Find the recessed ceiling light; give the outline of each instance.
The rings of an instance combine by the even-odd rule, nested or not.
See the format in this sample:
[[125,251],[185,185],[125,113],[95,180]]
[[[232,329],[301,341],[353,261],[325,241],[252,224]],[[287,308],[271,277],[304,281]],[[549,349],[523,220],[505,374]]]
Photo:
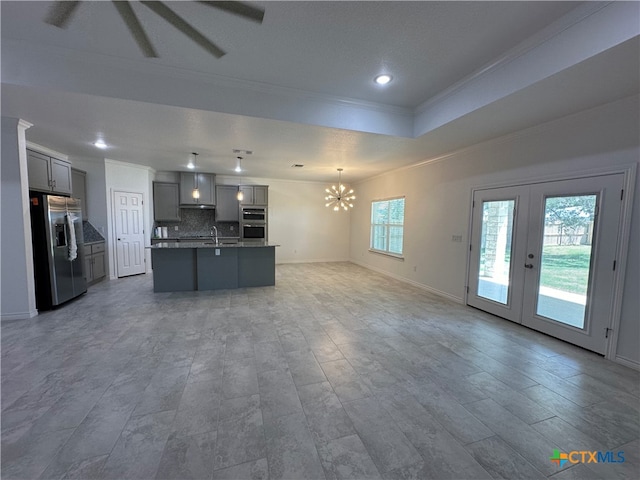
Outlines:
[[379,75],[374,78],[374,82],[379,85],[385,85],[391,82],[393,78],[391,75],[387,74],[383,74]]
[[102,140],[97,140],[94,144],[94,146],[101,149],[105,149],[107,148],[107,144]]

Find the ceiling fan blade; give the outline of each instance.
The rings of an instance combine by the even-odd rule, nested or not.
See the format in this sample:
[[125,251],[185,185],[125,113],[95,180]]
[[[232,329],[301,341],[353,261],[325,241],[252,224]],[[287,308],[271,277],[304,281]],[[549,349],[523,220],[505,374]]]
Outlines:
[[128,1],[114,1],[111,3],[113,3],[139,47],[145,56],[154,58],[158,56],[147,35]]
[[198,31],[160,1],[141,1],[141,3],[149,8],[187,36],[207,51],[217,58],[224,56],[226,52],[225,52],[219,48]]
[[79,4],[81,1],[65,1],[57,0],[50,8],[46,18],[45,17],[45,22],[59,28],[65,28]]
[[223,10],[233,14],[241,16],[250,20],[262,23],[264,16],[264,10],[254,6],[238,1],[211,1],[201,0],[198,2],[209,6]]

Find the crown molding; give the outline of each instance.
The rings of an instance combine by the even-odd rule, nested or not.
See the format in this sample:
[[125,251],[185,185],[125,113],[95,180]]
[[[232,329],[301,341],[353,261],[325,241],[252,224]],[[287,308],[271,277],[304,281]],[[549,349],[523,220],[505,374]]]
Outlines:
[[44,146],[35,143],[30,141],[26,141],[26,147],[31,150],[33,150],[48,156],[67,161],[69,161],[68,155],[59,152]]
[[33,125],[33,124],[23,119],[18,119],[18,123],[17,123],[19,128],[26,130],[32,127]]
[[106,158],[104,160],[105,165],[110,164],[108,165],[120,166],[130,168],[135,168],[149,172],[155,174],[156,170],[152,167],[149,166],[132,163]]
[[563,32],[576,25],[598,12],[613,2],[586,2],[572,10],[562,17],[525,40],[496,59],[475,71],[419,105],[414,110],[415,116],[423,113],[437,104],[454,95],[464,88],[491,73],[503,68],[508,64],[546,43]]
[[442,162],[455,157],[471,153],[482,149],[500,145],[507,143],[519,138],[524,138],[536,135],[549,130],[553,130],[560,122],[564,122],[568,119],[582,115],[587,112],[594,111],[608,105],[620,102],[635,101],[640,103],[640,94],[636,94],[604,104],[602,104],[577,112],[573,113],[539,124],[520,130],[495,137],[461,148],[442,154],[427,158],[421,161],[382,172],[373,176],[368,177],[353,183],[353,185],[359,185],[367,183],[368,181],[383,177],[391,173],[399,172]]

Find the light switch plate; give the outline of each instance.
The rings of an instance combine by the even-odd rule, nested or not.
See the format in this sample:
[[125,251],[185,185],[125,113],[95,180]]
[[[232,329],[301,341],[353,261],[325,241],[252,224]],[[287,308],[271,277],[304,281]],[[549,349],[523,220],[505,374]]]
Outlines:
[[218,256],[220,255],[220,249],[215,249],[215,255]]

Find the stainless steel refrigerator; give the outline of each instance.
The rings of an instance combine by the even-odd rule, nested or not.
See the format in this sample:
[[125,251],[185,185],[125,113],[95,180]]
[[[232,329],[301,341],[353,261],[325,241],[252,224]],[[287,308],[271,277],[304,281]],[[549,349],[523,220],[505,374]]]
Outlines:
[[79,199],[49,195],[30,191],[31,219],[36,295],[36,305],[39,310],[48,310],[87,292],[84,256],[84,244],[82,224],[82,211]]

